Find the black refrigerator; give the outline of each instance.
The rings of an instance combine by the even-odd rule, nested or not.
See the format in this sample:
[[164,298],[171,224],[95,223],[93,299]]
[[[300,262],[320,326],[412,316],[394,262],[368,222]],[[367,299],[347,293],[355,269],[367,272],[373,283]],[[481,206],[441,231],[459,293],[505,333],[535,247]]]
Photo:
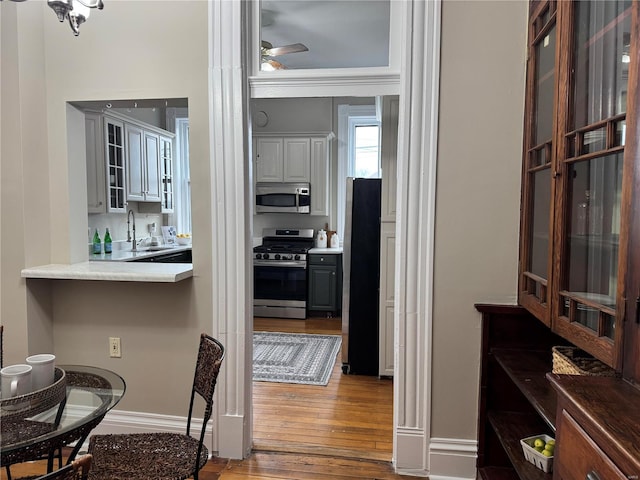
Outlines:
[[366,375],[379,375],[379,294],[380,258],[381,179],[347,178],[346,193],[345,229],[343,243],[343,272],[342,345],[342,365],[343,373]]

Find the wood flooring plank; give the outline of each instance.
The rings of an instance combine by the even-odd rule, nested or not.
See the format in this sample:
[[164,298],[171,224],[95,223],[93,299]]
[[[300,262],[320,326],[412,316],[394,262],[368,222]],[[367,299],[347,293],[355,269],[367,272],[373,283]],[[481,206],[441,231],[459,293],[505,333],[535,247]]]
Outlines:
[[390,464],[386,462],[379,462],[356,459],[336,458],[314,455],[301,455],[270,453],[256,453],[248,460],[238,463],[231,461],[221,480],[229,480],[235,477],[227,477],[227,473],[243,473],[247,475],[257,475],[257,478],[318,479],[330,478],[338,480],[369,479],[392,480],[417,477],[406,477],[397,475],[393,472]]
[[[342,373],[339,354],[327,386],[319,386],[264,382],[253,382],[253,450],[302,452],[308,454],[318,453],[342,457],[354,457],[390,461],[392,452],[393,432],[393,379],[374,376],[346,375]],[[305,321],[257,318],[254,321],[254,331],[278,331],[296,333],[316,333],[341,335],[341,319],[309,319]]]

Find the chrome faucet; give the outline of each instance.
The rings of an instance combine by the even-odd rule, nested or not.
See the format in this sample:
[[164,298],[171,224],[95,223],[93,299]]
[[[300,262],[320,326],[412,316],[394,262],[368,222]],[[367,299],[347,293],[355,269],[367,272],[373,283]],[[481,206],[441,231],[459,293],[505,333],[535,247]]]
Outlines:
[[[128,211],[127,222],[127,240],[128,242],[132,242],[132,250],[133,252],[137,251],[137,247],[135,233],[135,215],[132,209]],[[131,236],[130,222],[130,218],[134,219],[133,220],[133,229],[132,227],[133,235],[133,239]]]

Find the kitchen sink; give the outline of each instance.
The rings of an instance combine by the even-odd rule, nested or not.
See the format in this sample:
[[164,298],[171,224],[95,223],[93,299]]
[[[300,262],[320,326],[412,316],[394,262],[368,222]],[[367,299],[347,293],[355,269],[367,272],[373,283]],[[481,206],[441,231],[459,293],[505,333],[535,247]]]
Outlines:
[[169,250],[175,248],[174,246],[150,246],[148,247],[139,247],[138,246],[136,250],[131,249],[127,251],[134,252],[143,252],[156,251],[160,251]]

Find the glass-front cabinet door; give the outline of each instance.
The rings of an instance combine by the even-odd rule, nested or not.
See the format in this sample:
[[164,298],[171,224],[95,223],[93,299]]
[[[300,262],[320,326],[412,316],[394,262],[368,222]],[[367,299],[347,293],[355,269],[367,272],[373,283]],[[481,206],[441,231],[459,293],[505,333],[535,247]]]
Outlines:
[[172,139],[160,135],[160,156],[162,183],[161,202],[162,213],[173,213],[174,209],[174,177],[173,154],[173,143]]
[[619,368],[622,333],[624,277],[624,261],[620,265],[621,231],[622,182],[625,147],[628,74],[633,66],[630,62],[630,50],[632,1],[605,0],[596,1],[559,2],[558,14],[567,36],[559,41],[567,48],[559,55],[562,59],[559,74],[559,94],[557,134],[554,231],[558,245],[554,245],[552,301],[553,330],[610,365]]
[[556,83],[556,3],[552,1],[537,4],[536,9],[531,15],[529,25],[529,52],[527,82],[527,115],[525,119],[525,146],[523,172],[523,209],[519,285],[519,302],[550,327],[549,300],[549,279],[551,251],[550,219],[552,218],[552,167],[555,154],[554,147],[554,130]]
[[124,126],[123,122],[111,118],[105,117],[104,121],[105,137],[105,157],[107,184],[107,196],[108,200],[107,211],[110,213],[126,213],[125,163]]
[[[637,163],[636,112],[632,109],[628,115],[627,101],[637,101],[636,86],[640,79],[638,68],[638,30],[640,22],[640,1],[627,0],[561,1],[531,1],[528,38],[527,79],[524,131],[521,233],[518,302],[563,338],[618,370],[622,370],[625,321],[630,298],[639,298],[634,312],[640,309],[640,281],[634,280],[640,275],[630,262],[631,245],[639,245],[640,235],[632,232],[634,216],[631,206],[638,194],[633,192],[640,183],[640,161]],[[627,285],[633,286],[635,292],[627,293]]]

